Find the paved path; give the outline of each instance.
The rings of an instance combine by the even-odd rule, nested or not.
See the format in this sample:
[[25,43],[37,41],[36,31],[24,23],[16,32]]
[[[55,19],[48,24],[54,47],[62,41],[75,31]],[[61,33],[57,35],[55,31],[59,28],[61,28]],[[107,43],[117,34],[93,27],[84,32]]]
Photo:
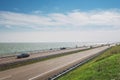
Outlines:
[[1,71],[0,74],[0,80],[45,80],[52,75],[57,73],[73,65],[74,64],[75,64],[93,55],[97,54],[97,53],[102,51],[108,48],[107,46],[103,46],[105,47],[101,47],[85,51],[69,55],[61,57],[48,60],[32,64],[24,66],[17,68],[12,69],[4,71]]

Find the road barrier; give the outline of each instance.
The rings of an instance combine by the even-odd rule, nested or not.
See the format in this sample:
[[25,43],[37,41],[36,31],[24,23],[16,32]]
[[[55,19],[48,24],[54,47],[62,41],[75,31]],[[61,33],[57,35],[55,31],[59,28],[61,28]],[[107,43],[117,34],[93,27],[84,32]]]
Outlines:
[[60,72],[56,74],[51,77],[48,78],[48,80],[55,80],[60,77],[71,71],[84,64],[91,60],[100,55],[109,49],[109,48],[106,49],[96,54],[91,56],[83,61],[76,64],[68,68],[67,69]]
[[33,58],[21,60],[10,62],[4,63],[0,63],[0,72],[2,70],[9,69],[9,67],[13,66],[11,67],[18,65],[23,65],[29,63],[40,61],[51,58],[53,57],[53,58],[58,56],[62,56],[75,53],[86,50],[90,49],[88,48],[82,50],[78,50],[67,52],[62,52],[64,53],[50,55],[44,56]]

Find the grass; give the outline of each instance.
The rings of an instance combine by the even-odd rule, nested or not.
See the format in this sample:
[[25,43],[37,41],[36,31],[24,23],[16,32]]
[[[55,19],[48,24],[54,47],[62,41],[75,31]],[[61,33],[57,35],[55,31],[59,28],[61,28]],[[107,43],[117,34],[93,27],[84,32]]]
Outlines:
[[87,49],[79,50],[63,53],[65,54],[59,54],[51,56],[45,57],[46,58],[41,58],[33,59],[29,60],[16,63],[4,65],[2,66],[0,66],[0,71],[9,70],[7,69],[17,68],[18,67],[27,65],[32,64],[38,62],[47,60],[60,57],[65,56],[67,55],[76,53],[87,50],[91,49],[93,48],[89,48]]
[[85,64],[66,74],[58,79],[59,80],[120,80],[120,46],[115,46],[111,48],[105,52],[101,55],[97,57]]

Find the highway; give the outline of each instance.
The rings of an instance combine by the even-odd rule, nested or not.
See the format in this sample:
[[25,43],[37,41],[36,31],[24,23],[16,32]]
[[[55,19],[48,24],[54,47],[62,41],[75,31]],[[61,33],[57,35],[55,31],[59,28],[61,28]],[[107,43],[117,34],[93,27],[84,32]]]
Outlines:
[[0,74],[0,80],[46,80],[50,77],[56,74],[56,73],[60,73],[59,72],[64,70],[75,64],[80,62],[88,58],[89,57],[99,53],[100,52],[108,48],[108,46],[104,46],[104,47],[95,48],[93,49],[80,52],[73,54],[72,54],[65,56],[60,57],[51,59],[49,60],[43,61],[28,65],[12,69],[4,71],[1,71]]
[[51,50],[43,52],[39,52],[30,54],[30,57],[18,59],[17,60],[16,56],[10,57],[0,58],[0,64],[9,63],[20,61],[21,61],[34,58],[42,57],[46,56],[59,54],[73,51],[82,50],[88,48],[86,47],[83,47],[79,48],[75,48],[69,49],[59,50],[53,51],[55,50]]

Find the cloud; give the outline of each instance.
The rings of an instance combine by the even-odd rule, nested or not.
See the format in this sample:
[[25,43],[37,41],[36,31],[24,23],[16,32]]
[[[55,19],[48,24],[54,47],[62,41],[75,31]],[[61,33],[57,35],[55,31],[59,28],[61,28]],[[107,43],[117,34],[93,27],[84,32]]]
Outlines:
[[86,12],[78,10],[74,10],[70,12],[62,13],[52,13],[44,14],[39,11],[36,11],[34,12],[38,14],[31,14],[19,13],[3,11],[0,11],[0,26],[2,26],[7,28],[14,27],[12,28],[17,27],[22,28],[26,27],[27,28],[31,28],[41,30],[74,30],[79,30],[83,29],[84,30],[89,29],[93,30],[94,29],[98,30],[103,29],[111,29],[109,30],[116,29],[120,29],[120,14],[120,10],[115,9],[117,10],[112,9],[114,10],[94,10]]
[[118,34],[120,33],[120,30],[114,31],[110,30],[112,31],[81,31],[83,32],[77,31],[66,31],[50,32],[21,32],[23,33],[19,32],[13,32],[5,33],[5,32],[0,34],[0,42],[119,42],[120,40],[120,38]]

